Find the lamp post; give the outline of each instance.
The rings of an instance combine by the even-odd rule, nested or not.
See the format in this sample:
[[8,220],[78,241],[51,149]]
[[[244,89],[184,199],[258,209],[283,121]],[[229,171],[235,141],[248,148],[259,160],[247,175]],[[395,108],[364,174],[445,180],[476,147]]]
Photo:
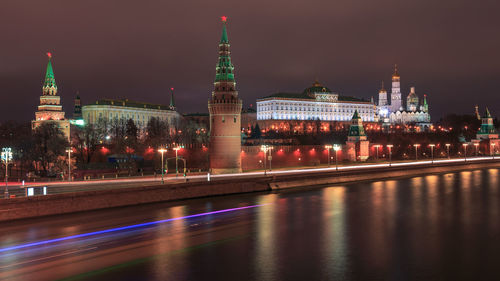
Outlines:
[[393,165],[392,164],[392,150],[393,146],[392,144],[388,144],[387,147],[389,151],[389,166]]
[[475,155],[477,158],[478,154],[478,149],[479,143],[474,143],[475,149]]
[[416,161],[418,160],[418,147],[421,145],[419,144],[414,144],[415,149]]
[[5,187],[4,196],[5,198],[9,198],[8,183],[8,165],[10,160],[11,162],[12,158],[12,151],[10,147],[5,147],[7,148],[2,148],[1,157],[1,158],[5,163],[6,170],[5,173]]
[[448,143],[444,144],[446,145],[447,151],[448,159],[450,159],[450,145],[452,145]]
[[434,155],[433,157],[433,152],[435,145],[436,144],[429,144],[429,146],[431,149],[431,162],[433,165]]
[[341,148],[341,146],[337,144],[336,143],[333,147],[333,148],[335,152],[335,159],[336,169],[338,172],[338,153],[337,153]]
[[178,176],[178,151],[182,148],[184,148],[184,146],[178,146],[172,149],[175,150],[176,156],[175,156],[176,172],[176,179]]
[[69,146],[66,150],[67,153],[68,151],[68,181],[71,181],[71,156],[72,148],[70,147]]
[[[267,165],[266,163],[268,159],[270,163],[270,172],[272,169],[272,162],[271,150],[274,148],[270,145],[261,145],[261,151],[265,152],[264,153],[264,174],[266,175],[267,169]],[[267,153],[269,150],[269,158],[267,157]]]
[[492,159],[494,159],[495,155],[495,147],[496,143],[491,143],[492,148],[493,146],[492,151]]
[[378,163],[378,152],[380,145],[376,144],[378,145],[374,145],[374,146],[376,149],[376,160]]
[[466,159],[467,153],[467,148],[468,144],[466,143],[463,144],[464,150],[464,159],[466,163],[467,159],[467,157]]
[[325,145],[325,149],[327,149],[328,157],[328,167],[330,167],[330,149],[334,148],[333,147],[332,145]]
[[161,175],[162,185],[164,182],[164,153],[168,150],[164,148],[160,148],[159,150],[158,148],[158,152],[162,153],[161,154]]

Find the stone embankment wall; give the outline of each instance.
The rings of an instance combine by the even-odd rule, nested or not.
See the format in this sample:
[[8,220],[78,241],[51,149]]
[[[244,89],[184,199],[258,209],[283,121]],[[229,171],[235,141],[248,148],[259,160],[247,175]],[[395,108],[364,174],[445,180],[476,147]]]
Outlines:
[[142,186],[110,190],[89,191],[9,199],[0,201],[0,221],[4,221],[18,219],[61,214],[84,211],[151,203],[203,197],[275,190],[293,188],[336,184],[361,181],[378,180],[438,173],[442,173],[483,168],[500,168],[500,161],[468,164],[443,164],[432,166],[399,167],[366,169],[353,171],[329,172],[315,172],[304,170],[304,173],[289,175],[271,175],[267,176],[232,179],[221,179],[208,182],[191,182],[167,185]]

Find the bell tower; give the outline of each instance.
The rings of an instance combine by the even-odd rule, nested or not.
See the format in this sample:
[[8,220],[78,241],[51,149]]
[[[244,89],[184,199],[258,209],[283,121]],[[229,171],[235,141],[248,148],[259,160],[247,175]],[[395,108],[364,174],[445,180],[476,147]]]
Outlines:
[[400,76],[398,72],[397,65],[395,65],[394,73],[392,76],[392,81],[391,102],[391,112],[395,112],[400,110],[402,106],[401,95],[400,80]]
[[234,67],[231,61],[230,52],[230,45],[228,40],[226,23],[227,18],[222,16],[222,35],[219,44],[219,55],[218,62],[216,66],[216,74],[214,84],[214,89],[208,102],[208,106],[210,117],[210,135],[209,154],[210,168],[212,172],[216,174],[227,173],[236,173],[241,172],[241,120],[242,100],[238,98],[238,93],[235,88]]

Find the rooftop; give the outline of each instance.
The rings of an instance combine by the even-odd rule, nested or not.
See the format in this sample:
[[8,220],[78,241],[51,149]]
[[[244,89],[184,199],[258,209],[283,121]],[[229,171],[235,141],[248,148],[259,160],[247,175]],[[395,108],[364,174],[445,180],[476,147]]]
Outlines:
[[132,101],[128,99],[102,99],[95,102],[96,103],[88,104],[89,105],[104,105],[119,106],[137,108],[155,109],[160,110],[171,110],[168,105],[165,105],[149,103],[142,102]]

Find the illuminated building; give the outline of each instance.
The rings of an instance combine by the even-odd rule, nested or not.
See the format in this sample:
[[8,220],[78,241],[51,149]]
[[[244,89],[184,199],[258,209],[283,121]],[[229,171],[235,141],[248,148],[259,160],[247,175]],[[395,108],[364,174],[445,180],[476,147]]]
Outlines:
[[48,61],[44,83],[42,89],[42,96],[40,96],[40,104],[37,111],[35,113],[35,120],[32,121],[32,129],[35,129],[43,123],[51,123],[56,125],[65,135],[69,140],[70,134],[70,125],[69,120],[65,119],[65,113],[60,102],[60,96],[57,95],[58,89],[55,78],[51,61],[52,55],[48,52]]
[[[481,125],[476,135],[476,139],[472,140],[472,143],[480,145],[485,153],[489,155],[493,155],[497,153],[500,148],[500,144],[499,133],[496,129],[494,125],[493,119],[487,107],[485,113],[483,117],[481,117]],[[477,111],[477,105],[476,108]]]
[[351,124],[349,128],[348,137],[345,148],[344,149],[348,159],[351,161],[364,161],[368,159],[369,155],[369,142],[365,133],[362,120],[359,115],[357,111],[355,111],[352,117]]
[[[165,122],[171,125],[175,125],[178,121],[180,117],[179,113],[172,106],[172,101],[170,106],[164,105],[132,101],[128,99],[101,99],[92,104],[87,104],[82,107],[82,114],[85,123],[92,124],[96,124],[101,119],[109,123],[110,121],[117,120],[127,120],[132,119],[137,127],[141,130],[145,129],[150,119],[155,118]],[[173,100],[173,95],[171,99]]]
[[377,119],[381,122],[389,125],[396,124],[414,124],[423,129],[431,127],[431,118],[429,112],[426,95],[423,96],[422,105],[419,106],[420,100],[415,91],[415,87],[412,87],[406,99],[406,109],[405,111],[402,103],[400,83],[400,76],[395,65],[395,70],[392,76],[392,87],[390,104],[387,103],[387,93],[382,84],[382,88],[379,92],[379,96],[377,108]]
[[349,121],[356,110],[363,121],[373,122],[374,120],[376,111],[373,103],[353,97],[343,96],[333,92],[316,81],[312,86],[306,89],[301,93],[277,93],[257,100],[257,120],[309,120],[332,121]]
[[212,173],[232,173],[241,172],[241,119],[242,101],[238,96],[235,86],[234,67],[231,61],[230,52],[230,45],[228,40],[226,24],[226,17],[222,17],[223,22],[221,39],[219,43],[219,56],[216,68],[216,74],[214,84],[214,89],[208,103],[210,128],[209,160]]

